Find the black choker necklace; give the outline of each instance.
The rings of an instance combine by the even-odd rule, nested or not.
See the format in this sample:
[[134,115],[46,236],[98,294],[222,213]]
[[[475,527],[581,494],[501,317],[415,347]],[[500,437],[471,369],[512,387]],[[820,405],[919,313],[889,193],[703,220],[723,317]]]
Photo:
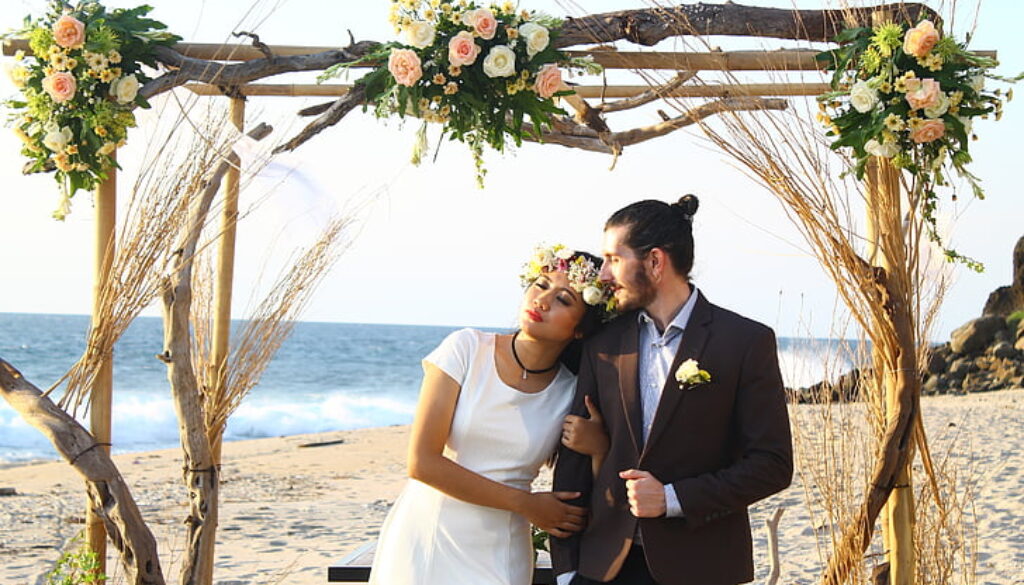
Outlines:
[[516,362],[523,372],[522,377],[523,380],[527,379],[527,374],[539,374],[548,372],[556,368],[559,364],[557,359],[554,364],[546,368],[540,369],[530,369],[525,366],[519,357],[515,348],[515,344],[519,331],[517,331],[512,335],[511,346],[512,353]]

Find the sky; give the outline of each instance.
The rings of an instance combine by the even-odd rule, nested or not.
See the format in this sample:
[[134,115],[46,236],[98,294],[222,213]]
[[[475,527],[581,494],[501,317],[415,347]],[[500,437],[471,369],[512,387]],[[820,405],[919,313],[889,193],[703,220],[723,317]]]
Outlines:
[[[711,301],[770,325],[784,337],[856,336],[846,323],[835,290],[777,200],[707,142],[697,130],[684,130],[628,148],[613,167],[611,157],[553,145],[528,144],[505,154],[486,152],[486,189],[477,189],[469,151],[459,143],[442,143],[436,157],[417,167],[408,162],[417,124],[382,119],[357,111],[289,155],[277,159],[254,188],[242,194],[243,207],[259,199],[262,205],[240,224],[234,315],[242,318],[255,300],[248,295],[286,263],[290,249],[309,243],[332,211],[357,209],[359,227],[352,245],[325,278],[302,319],[319,321],[513,327],[521,292],[517,276],[536,242],[558,243],[599,252],[603,221],[618,208],[644,198],[673,201],[685,193],[697,194],[702,204],[695,221],[696,259],[693,280]],[[62,224],[49,218],[58,198],[52,176],[22,176],[18,138],[6,130],[0,134],[0,259],[3,267],[0,312],[88,313],[91,307],[93,217],[90,193],[77,194],[71,216]],[[990,290],[1010,283],[1012,246],[1021,236],[1020,137],[1024,135],[1024,111],[1019,100],[1008,103],[1003,120],[976,123],[980,141],[972,144],[973,172],[982,178],[988,197],[983,201],[943,198],[940,218],[955,249],[986,264],[983,275],[958,268],[931,338],[944,340],[952,329],[979,315]],[[152,0],[153,16],[190,42],[225,42],[233,30],[255,31],[270,45],[346,45],[350,30],[356,39],[391,40],[386,1],[328,3],[318,0],[238,1]],[[1002,76],[1024,71],[1024,49],[1017,28],[1024,17],[1024,5],[1016,0],[990,0],[981,4],[971,48],[999,51]],[[143,113],[122,154],[121,197],[126,200],[134,169],[143,163],[144,148],[187,95],[154,100],[154,109]],[[249,124],[266,121],[277,127],[272,140],[283,140],[302,127],[294,112],[323,98],[252,98],[246,108]],[[652,5],[641,0],[534,0],[519,5],[564,17]],[[0,31],[19,26],[24,15],[42,13],[44,1],[6,0],[0,19]],[[657,122],[656,107],[608,117],[614,130]],[[723,51],[777,46],[756,39],[711,38]],[[973,19],[974,3],[959,2],[955,31],[961,36]],[[790,0],[746,0],[746,4],[791,8]],[[14,96],[14,86],[2,75],[0,96]],[[835,7],[824,2],[796,2],[798,8]],[[673,41],[658,47],[663,50],[686,50]],[[123,2],[106,2],[111,7],[132,6]],[[189,114],[197,118],[206,103]],[[143,314],[158,315],[154,306]]]

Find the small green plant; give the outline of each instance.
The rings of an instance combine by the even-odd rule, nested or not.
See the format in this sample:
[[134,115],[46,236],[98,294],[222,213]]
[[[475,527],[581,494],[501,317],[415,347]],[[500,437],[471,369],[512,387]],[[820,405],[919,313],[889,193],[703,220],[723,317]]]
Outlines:
[[1008,327],[1011,332],[1015,332],[1018,328],[1021,321],[1024,320],[1024,310],[1019,310],[1014,312],[1007,316],[1006,320]]
[[534,552],[534,560],[535,562],[540,551],[546,551],[550,552],[549,545],[549,534],[545,531],[535,526],[531,526],[531,533]]
[[79,537],[74,540],[69,548],[62,554],[53,570],[47,576],[46,585],[98,585],[104,583],[108,578],[100,570],[98,555],[84,544]]

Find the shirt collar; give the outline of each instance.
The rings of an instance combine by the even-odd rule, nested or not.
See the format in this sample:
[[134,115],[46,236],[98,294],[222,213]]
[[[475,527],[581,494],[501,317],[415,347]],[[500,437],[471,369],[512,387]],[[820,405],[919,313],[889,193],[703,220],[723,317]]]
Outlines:
[[[692,283],[690,286],[691,290],[690,295],[687,301],[666,328],[665,334],[671,333],[672,329],[678,329],[680,332],[684,332],[694,308],[698,294],[698,290]],[[654,320],[645,310],[641,310],[638,314],[638,320],[641,326],[648,324],[654,327]]]

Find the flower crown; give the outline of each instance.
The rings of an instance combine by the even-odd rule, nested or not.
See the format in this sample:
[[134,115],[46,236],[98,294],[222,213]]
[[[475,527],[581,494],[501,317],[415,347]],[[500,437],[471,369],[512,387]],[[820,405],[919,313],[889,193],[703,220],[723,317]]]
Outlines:
[[600,307],[606,320],[614,316],[615,302],[611,289],[599,279],[600,267],[591,260],[582,255],[578,255],[571,249],[560,244],[550,246],[538,245],[535,249],[530,261],[524,267],[524,272],[519,276],[524,287],[528,286],[545,272],[558,271],[566,274],[571,287],[580,294],[586,304]]

